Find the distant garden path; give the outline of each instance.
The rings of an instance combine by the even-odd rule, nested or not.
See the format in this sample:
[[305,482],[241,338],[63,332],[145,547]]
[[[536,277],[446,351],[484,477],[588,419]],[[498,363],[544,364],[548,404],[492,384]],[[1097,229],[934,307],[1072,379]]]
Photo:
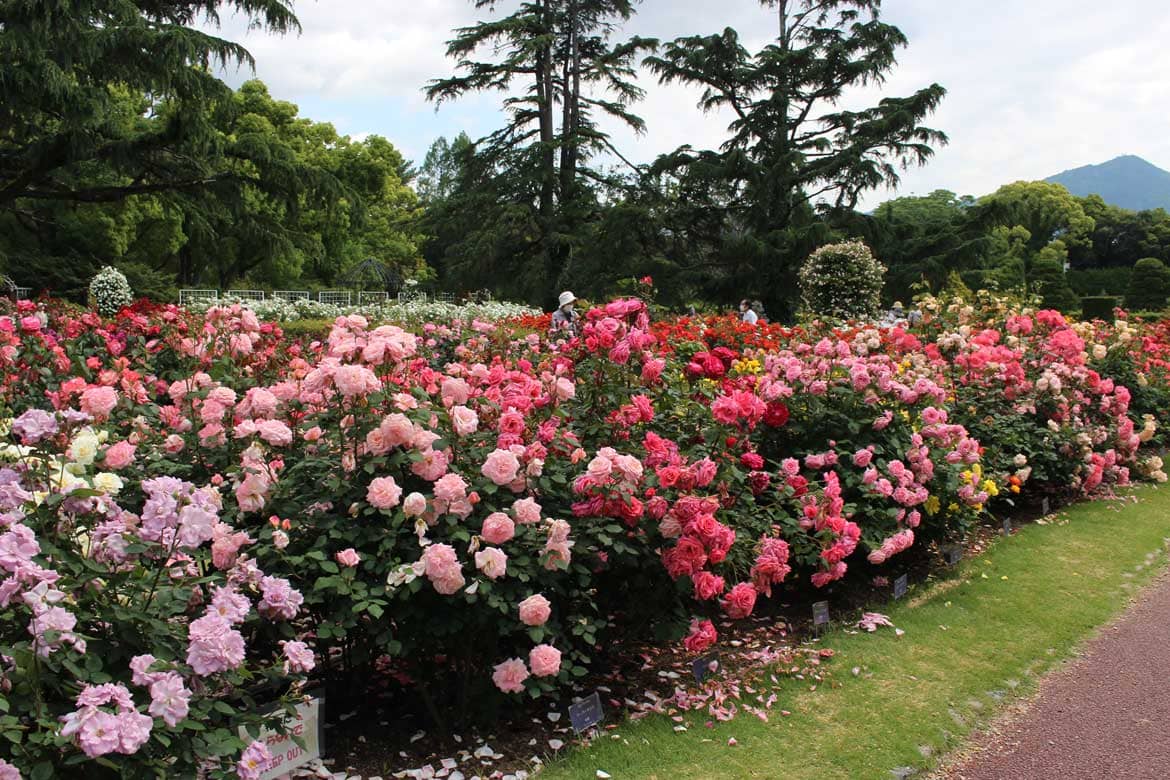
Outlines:
[[948,775],[953,780],[1015,780],[1124,778],[1135,780],[1170,778],[1170,741],[1165,736],[1170,717],[1170,575],[1163,574],[1119,621],[1104,629],[1088,646],[1082,656],[1043,681],[1036,699],[1015,719],[986,733],[976,744],[976,752]]

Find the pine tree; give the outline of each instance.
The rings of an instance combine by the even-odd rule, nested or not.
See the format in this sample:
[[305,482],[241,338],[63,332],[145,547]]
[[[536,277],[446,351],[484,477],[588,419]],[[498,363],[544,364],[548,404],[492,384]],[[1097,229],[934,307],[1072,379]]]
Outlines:
[[[610,40],[618,25],[632,17],[636,0],[524,0],[505,16],[456,30],[447,54],[458,59],[458,76],[432,81],[425,90],[429,99],[442,103],[476,91],[502,91],[509,124],[475,143],[480,168],[495,181],[497,219],[483,215],[484,234],[470,236],[448,251],[457,255],[465,248],[488,244],[522,256],[497,258],[510,266],[528,269],[521,280],[530,299],[541,300],[552,294],[584,233],[583,224],[593,218],[594,205],[590,182],[612,184],[612,178],[590,165],[590,159],[602,152],[624,159],[596,122],[604,114],[642,132],[645,123],[628,108],[644,94],[634,81],[637,58],[657,42],[636,37],[617,44]],[[495,61],[479,61],[471,58],[485,44],[500,54]],[[499,0],[471,0],[477,9],[495,9]],[[534,225],[535,233],[502,235],[501,230],[525,230]],[[477,259],[452,257],[453,265],[472,265]],[[522,218],[517,210],[531,210],[530,218]]]
[[852,112],[837,105],[850,88],[882,83],[896,63],[895,53],[908,43],[901,30],[880,20],[880,0],[762,0],[763,5],[775,8],[779,37],[754,55],[741,44],[739,33],[729,28],[715,35],[683,37],[665,45],[660,55],[646,59],[663,84],[679,83],[702,88],[701,110],[731,110],[730,136],[718,150],[697,151],[686,145],[655,163],[654,172],[675,176],[680,186],[707,200],[701,204],[717,229],[695,248],[700,253],[717,259],[727,277],[739,288],[736,297],[759,292],[772,311],[790,308],[796,266],[823,234],[824,226],[814,219],[814,212],[853,208],[864,191],[899,181],[899,167],[925,163],[946,136],[920,124],[938,106],[946,91],[936,83],[905,97],[884,97],[876,106]]
[[[213,65],[252,64],[251,55],[240,45],[192,28],[202,17],[216,24],[221,6],[242,13],[255,26],[278,32],[300,29],[286,0],[0,0],[0,189],[0,208],[10,208],[17,199],[99,202],[120,200],[132,194],[204,188],[225,174],[202,163],[218,142],[205,105],[230,98],[230,89],[213,74]],[[115,181],[88,181],[87,166],[98,162],[116,174]],[[142,114],[125,112],[125,98],[147,96]]]

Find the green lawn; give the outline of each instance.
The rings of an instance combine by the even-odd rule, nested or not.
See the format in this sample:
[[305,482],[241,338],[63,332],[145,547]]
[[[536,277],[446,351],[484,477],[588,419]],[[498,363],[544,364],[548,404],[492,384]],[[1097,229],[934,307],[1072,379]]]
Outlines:
[[933,585],[912,589],[906,601],[877,608],[907,633],[899,638],[887,627],[874,634],[827,633],[822,644],[838,651],[832,663],[837,688],[823,686],[812,692],[795,681],[784,692],[768,724],[748,714],[708,730],[703,716],[690,716],[688,732],[678,734],[664,717],[621,725],[614,740],[608,732],[593,746],[576,750],[541,773],[541,779],[594,778],[600,769],[619,779],[677,780],[706,778],[892,778],[895,767],[928,768],[1004,705],[1035,688],[1036,676],[1071,654],[1093,631],[1123,609],[1130,595],[1166,563],[1164,537],[1170,537],[1170,489],[1137,489],[1140,504],[1083,503],[1063,511],[1047,525],[1030,525],[999,541],[982,557],[965,562]]

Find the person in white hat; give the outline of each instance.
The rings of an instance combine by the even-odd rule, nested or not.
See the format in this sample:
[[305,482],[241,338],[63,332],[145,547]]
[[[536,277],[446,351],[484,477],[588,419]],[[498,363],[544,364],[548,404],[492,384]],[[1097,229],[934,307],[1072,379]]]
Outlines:
[[570,335],[576,335],[578,317],[573,305],[577,299],[571,291],[565,291],[560,294],[558,301],[558,307],[552,316],[551,330],[555,332],[566,332]]

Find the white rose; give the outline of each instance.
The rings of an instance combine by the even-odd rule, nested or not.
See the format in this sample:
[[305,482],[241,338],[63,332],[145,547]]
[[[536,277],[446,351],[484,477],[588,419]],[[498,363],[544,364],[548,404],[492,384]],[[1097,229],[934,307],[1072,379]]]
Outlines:
[[69,457],[75,462],[84,465],[92,464],[97,454],[99,443],[98,437],[86,428],[74,438],[68,450]]
[[115,474],[108,472],[102,472],[94,475],[92,482],[94,490],[99,490],[109,495],[116,495],[120,492],[124,485],[123,480]]

